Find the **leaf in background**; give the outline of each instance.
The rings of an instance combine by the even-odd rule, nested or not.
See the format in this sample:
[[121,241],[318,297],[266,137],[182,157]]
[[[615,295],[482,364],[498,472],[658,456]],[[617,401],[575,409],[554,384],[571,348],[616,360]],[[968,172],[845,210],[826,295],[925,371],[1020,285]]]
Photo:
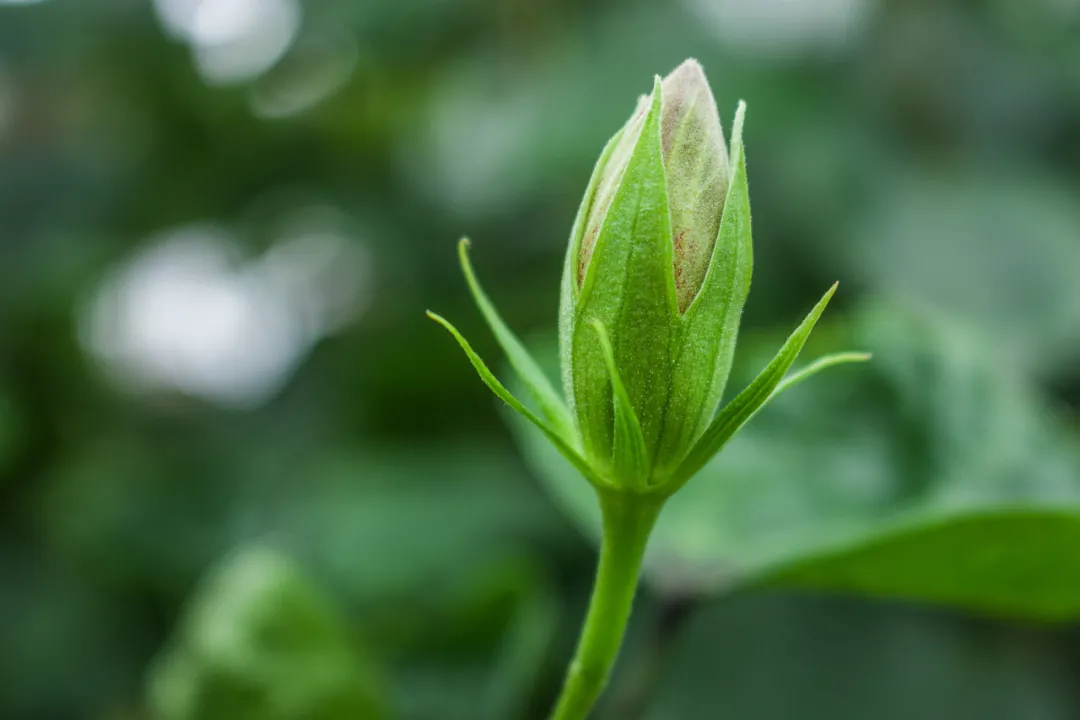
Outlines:
[[156,663],[150,676],[150,703],[155,716],[164,720],[328,720],[385,717],[378,680],[350,646],[348,629],[327,602],[290,561],[267,549],[254,548],[238,552],[218,566],[198,589],[172,643]]
[[393,685],[395,716],[415,720],[501,720],[523,716],[522,706],[532,701],[552,643],[560,636],[558,591],[548,572],[548,556],[561,557],[582,547],[566,522],[532,482],[510,448],[461,440],[448,444],[429,444],[422,453],[409,446],[339,452],[319,459],[302,472],[303,478],[281,502],[277,538],[287,532],[298,554],[330,579],[359,617],[359,630],[380,652],[380,661]]
[[915,300],[961,318],[995,340],[995,352],[1036,371],[1058,370],[1064,358],[1080,354],[1080,287],[1075,274],[1080,265],[1080,210],[1073,190],[1061,186],[1052,179],[1006,165],[950,173],[922,168],[914,173],[892,173],[877,202],[865,203],[844,251],[837,252],[837,261],[845,262],[859,278],[883,292]]
[[1048,620],[1067,620],[1080,614],[1080,566],[1075,548],[1080,547],[1080,506],[1059,509],[1051,505],[1043,507],[943,513],[942,518],[916,521],[857,540],[853,545],[801,559],[764,576],[767,583],[793,588],[849,592],[970,607],[993,614],[1028,616]]
[[[673,594],[722,592],[750,584],[776,584],[941,602],[976,610],[1055,619],[1080,613],[1080,581],[1080,559],[1066,540],[1080,533],[1080,464],[1076,450],[1031,388],[1007,371],[974,333],[939,319],[885,304],[864,309],[841,335],[842,344],[872,350],[875,360],[814,379],[780,396],[669,502],[657,523],[646,558],[646,579],[661,592]],[[516,426],[525,453],[547,486],[595,540],[597,512],[587,486],[529,433]],[[753,367],[757,346],[768,342],[748,337],[740,346],[740,363]]]
[[[444,591],[452,593],[458,584],[470,582],[470,571],[477,571],[538,546],[558,552],[566,549],[567,525],[534,485],[510,450],[483,443],[460,441],[450,445],[429,445],[423,454],[408,446],[331,453],[303,469],[304,480],[279,499],[279,515],[271,525],[278,534],[288,533],[297,552],[335,582],[350,603],[364,607],[366,613],[384,608],[393,613],[411,601],[436,604]],[[393,552],[366,552],[371,548],[393,548]]]

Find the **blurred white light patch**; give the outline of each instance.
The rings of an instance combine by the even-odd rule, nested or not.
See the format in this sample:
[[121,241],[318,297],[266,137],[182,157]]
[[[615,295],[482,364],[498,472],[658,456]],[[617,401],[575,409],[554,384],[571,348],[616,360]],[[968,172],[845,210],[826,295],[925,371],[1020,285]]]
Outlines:
[[214,226],[188,226],[165,232],[104,280],[83,314],[80,330],[83,345],[100,360],[118,384],[137,392],[175,391],[236,408],[254,407],[271,398],[281,389],[315,344],[358,316],[368,295],[370,268],[367,254],[354,242],[332,228],[309,222],[299,226],[256,260],[241,261],[232,237]]
[[43,0],[0,0],[0,6],[5,5],[28,5],[35,4],[45,1]]
[[872,16],[874,0],[683,0],[686,7],[699,18],[725,43],[748,54],[781,58],[802,56],[809,53],[830,52],[846,48],[862,34]]
[[359,49],[355,37],[344,31],[334,33],[324,33],[308,35],[301,38],[278,64],[260,79],[252,91],[251,104],[254,113],[261,118],[280,118],[299,114],[323,101],[347,83],[356,67],[359,57]]
[[301,19],[301,9],[297,0],[153,0],[161,22],[170,35],[188,44],[200,73],[207,82],[213,84],[229,84],[247,81],[259,76],[274,65],[286,52],[296,38]]

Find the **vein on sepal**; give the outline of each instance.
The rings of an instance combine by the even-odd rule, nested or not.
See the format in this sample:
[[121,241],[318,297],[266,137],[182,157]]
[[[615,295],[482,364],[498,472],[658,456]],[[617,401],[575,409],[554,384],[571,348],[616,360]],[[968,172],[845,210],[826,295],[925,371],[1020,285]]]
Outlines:
[[434,312],[428,311],[427,316],[444,327],[458,342],[483,381],[496,396],[536,426],[559,451],[562,455],[568,459],[588,481],[599,488],[607,485],[574,447],[546,422],[530,410],[504,387],[457,329],[447,320]]
[[602,322],[594,318],[588,321],[597,335],[610,378],[614,413],[614,437],[612,458],[614,480],[617,485],[627,484],[636,489],[644,489],[647,485],[649,470],[649,458],[641,426],[617,367],[613,347],[607,331]]

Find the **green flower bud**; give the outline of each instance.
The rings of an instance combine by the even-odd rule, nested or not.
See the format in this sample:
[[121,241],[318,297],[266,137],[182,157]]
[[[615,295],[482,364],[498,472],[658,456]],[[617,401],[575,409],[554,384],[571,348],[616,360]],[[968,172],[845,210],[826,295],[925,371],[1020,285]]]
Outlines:
[[749,288],[751,253],[744,174],[732,198],[727,233],[719,233],[736,167],[731,165],[711,89],[698,62],[689,59],[654,87],[600,159],[579,215],[584,217],[571,240],[567,267],[574,277],[565,279],[560,329],[565,390],[575,412],[587,455],[595,464],[612,465],[618,453],[610,372],[591,321],[599,321],[608,331],[617,369],[642,432],[647,467],[645,483],[663,476],[683,458],[715,412],[728,375],[739,318]]
[[641,98],[626,125],[607,143],[595,168],[573,226],[563,274],[559,316],[560,360],[565,402],[500,317],[474,277],[463,240],[460,256],[471,291],[533,402],[532,409],[509,393],[456,330],[440,316],[428,313],[455,336],[488,386],[514,409],[528,418],[597,489],[668,496],[698,471],[756,411],[779,390],[826,366],[866,358],[850,353],[825,358],[792,378],[784,378],[833,292],[829,290],[757,379],[717,413],[730,371],[742,309],[748,293],[752,269],[751,222],[742,134],[745,106],[740,103],[734,120],[730,146],[726,146],[712,93],[699,63],[689,59],[664,79],[655,78],[652,94]]

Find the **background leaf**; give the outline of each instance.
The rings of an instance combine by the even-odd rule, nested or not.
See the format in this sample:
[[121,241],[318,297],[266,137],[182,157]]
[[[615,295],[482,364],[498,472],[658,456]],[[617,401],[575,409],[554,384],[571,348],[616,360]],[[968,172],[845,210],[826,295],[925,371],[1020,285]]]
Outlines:
[[377,718],[386,716],[377,679],[355,654],[342,621],[319,594],[286,559],[266,549],[248,549],[234,555],[213,573],[193,600],[186,621],[172,647],[160,659],[151,681],[151,705],[155,714],[165,720],[245,718],[330,720],[343,717]]

